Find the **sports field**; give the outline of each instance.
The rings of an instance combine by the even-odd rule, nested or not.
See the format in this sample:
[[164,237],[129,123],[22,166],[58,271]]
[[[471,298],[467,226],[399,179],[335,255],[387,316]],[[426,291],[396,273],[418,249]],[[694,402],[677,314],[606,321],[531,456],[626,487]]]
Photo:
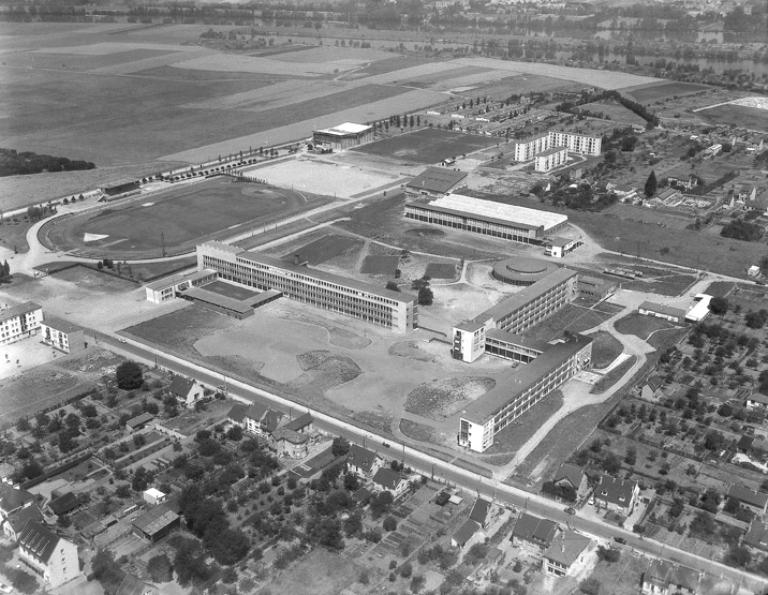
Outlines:
[[257,227],[323,204],[325,199],[272,188],[254,183],[235,183],[229,178],[220,177],[137,199],[126,205],[55,220],[41,229],[40,238],[47,245],[61,250],[126,258],[145,256],[157,256],[164,249],[167,255],[182,253],[193,250],[196,242],[246,231],[251,227]]
[[453,132],[431,128],[430,128],[382,140],[359,147],[353,150],[369,154],[420,163],[429,164],[439,163],[443,160],[453,158],[498,144],[499,140],[494,138]]
[[762,132],[768,132],[768,110],[741,105],[729,104],[725,104],[697,111],[697,115],[712,123],[739,127]]

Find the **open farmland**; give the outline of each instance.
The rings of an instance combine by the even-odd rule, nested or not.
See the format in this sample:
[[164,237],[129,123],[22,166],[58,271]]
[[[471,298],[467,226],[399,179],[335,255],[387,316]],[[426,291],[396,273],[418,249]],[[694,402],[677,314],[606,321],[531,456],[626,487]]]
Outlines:
[[85,253],[131,255],[144,254],[157,255],[163,248],[170,254],[190,251],[200,239],[216,237],[224,232],[231,234],[248,229],[248,225],[262,225],[287,215],[299,212],[322,203],[322,199],[309,200],[304,196],[285,190],[278,190],[257,184],[233,183],[231,179],[220,177],[189,186],[174,188],[167,192],[136,199],[121,207],[103,209],[96,213],[88,213],[54,221],[41,229],[41,237],[45,243],[62,250],[75,250]]
[[646,104],[676,96],[685,95],[707,90],[712,87],[698,84],[675,81],[673,82],[663,82],[622,89],[621,91],[631,96],[640,103]]
[[728,125],[763,132],[768,132],[768,110],[748,106],[731,104],[726,104],[700,110],[695,113],[711,123]]
[[364,153],[427,164],[438,163],[442,160],[452,158],[491,146],[496,145],[500,140],[487,137],[457,133],[435,129],[423,129],[418,131],[386,139],[365,145],[354,150]]

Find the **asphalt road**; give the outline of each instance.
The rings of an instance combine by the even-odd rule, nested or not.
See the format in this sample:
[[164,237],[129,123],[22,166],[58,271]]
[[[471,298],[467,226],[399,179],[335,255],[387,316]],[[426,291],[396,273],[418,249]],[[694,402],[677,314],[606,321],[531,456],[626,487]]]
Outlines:
[[482,477],[471,471],[373,433],[258,388],[246,384],[220,373],[165,353],[154,347],[131,340],[122,339],[89,329],[97,343],[117,353],[188,376],[213,387],[226,385],[230,397],[247,402],[258,401],[285,412],[310,411],[320,428],[364,446],[388,459],[401,459],[408,466],[426,475],[512,507],[525,510],[535,515],[545,517],[579,531],[610,541],[619,536],[627,542],[621,548],[630,548],[645,555],[664,558],[716,576],[724,577],[753,593],[768,593],[768,579],[742,571],[638,535],[610,524],[567,514],[564,505],[534,493],[530,493],[490,478]]

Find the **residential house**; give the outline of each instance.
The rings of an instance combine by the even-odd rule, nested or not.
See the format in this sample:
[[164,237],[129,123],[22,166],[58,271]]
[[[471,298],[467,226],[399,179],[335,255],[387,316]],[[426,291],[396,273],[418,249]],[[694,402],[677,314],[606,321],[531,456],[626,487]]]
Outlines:
[[3,521],[2,526],[3,534],[8,537],[12,542],[17,542],[22,532],[29,522],[35,522],[44,523],[44,517],[37,503],[33,502],[31,505],[15,510]]
[[548,549],[552,543],[558,530],[558,525],[553,521],[536,517],[527,513],[523,513],[518,519],[513,530],[511,538],[512,544],[521,545],[533,546],[542,550]]
[[759,549],[768,553],[768,524],[765,523],[755,518],[751,523],[748,530],[743,537],[742,544],[754,548]]
[[383,490],[387,490],[391,492],[395,500],[405,494],[409,487],[409,482],[400,475],[400,473],[386,467],[381,467],[374,475],[372,479],[373,483]]
[[302,458],[308,454],[308,434],[303,434],[283,426],[278,428],[273,432],[272,437],[276,450],[279,455],[291,458]]
[[263,434],[271,435],[278,427],[284,415],[280,412],[272,409],[267,409],[260,422],[260,428]]
[[768,506],[768,494],[752,490],[744,486],[737,484],[733,484],[728,493],[728,497],[738,501],[741,506],[748,509],[757,514],[764,515]]
[[227,421],[232,425],[236,425],[242,428],[244,427],[244,421],[245,415],[248,409],[248,405],[241,403],[236,403],[230,410],[227,415]]
[[65,353],[76,353],[85,349],[89,346],[85,336],[83,328],[67,321],[46,315],[40,325],[42,342],[55,348]]
[[478,531],[480,529],[480,525],[473,520],[469,519],[463,523],[451,538],[451,543],[452,547],[463,548]]
[[307,412],[287,422],[283,427],[301,434],[308,434],[312,432],[313,428],[313,419],[310,413]]
[[643,573],[641,587],[641,594],[646,595],[694,595],[705,592],[699,590],[702,575],[691,568],[664,560],[653,559],[650,563],[648,570]]
[[169,391],[179,402],[183,403],[186,407],[191,408],[204,396],[204,387],[198,383],[193,379],[188,379],[182,376],[175,376],[172,381],[169,387]]
[[477,523],[482,528],[486,528],[488,521],[488,514],[491,506],[490,502],[482,498],[478,497],[474,504],[469,519]]
[[373,477],[382,465],[384,461],[374,452],[358,445],[352,444],[350,446],[347,461],[347,469],[359,477],[368,478]]
[[561,577],[566,575],[577,565],[583,561],[588,553],[591,543],[589,538],[571,530],[566,530],[554,538],[551,544],[545,551],[543,555],[544,562],[543,566],[546,573]]
[[77,545],[61,537],[40,522],[29,522],[21,533],[18,541],[20,561],[42,579],[44,588],[55,588],[77,577],[80,573]]
[[745,408],[752,410],[760,409],[764,410],[768,409],[768,396],[762,394],[757,392],[755,392],[746,397],[745,404]]
[[577,500],[584,496],[588,489],[588,485],[587,478],[581,467],[568,463],[563,463],[558,469],[552,481],[555,486],[562,487],[568,486],[573,489],[577,496]]
[[0,524],[5,535],[12,539],[16,539],[16,531],[23,529],[23,526],[12,526],[9,520],[11,516],[21,510],[31,506],[35,503],[35,497],[28,491],[16,488],[4,482],[0,484]]
[[640,489],[636,481],[615,478],[610,476],[602,475],[593,492],[594,504],[597,509],[604,508],[627,516],[631,514],[637,501]]
[[258,403],[252,403],[246,410],[243,416],[243,427],[245,432],[251,434],[265,437],[271,435],[278,427],[283,414]]

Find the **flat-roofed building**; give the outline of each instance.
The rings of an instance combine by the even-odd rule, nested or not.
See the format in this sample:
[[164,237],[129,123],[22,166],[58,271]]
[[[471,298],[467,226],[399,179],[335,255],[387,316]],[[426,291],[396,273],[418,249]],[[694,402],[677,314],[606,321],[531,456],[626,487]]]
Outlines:
[[556,146],[534,156],[534,170],[538,172],[546,173],[563,165],[568,161],[568,151],[566,147]]
[[313,133],[313,143],[316,145],[323,145],[328,146],[337,151],[346,149],[373,141],[373,128],[367,125],[345,122],[334,127],[315,131]]
[[567,149],[567,151],[589,156],[599,156],[601,152],[602,137],[591,136],[568,132],[550,131],[550,132],[525,139],[515,142],[513,151],[514,159],[519,162],[525,162],[534,160],[536,156],[555,148],[561,147]]
[[50,316],[45,316],[44,320],[40,324],[40,333],[42,342],[51,346],[65,353],[76,353],[88,347],[88,343],[84,334],[84,328],[67,321]]
[[176,527],[180,526],[180,516],[169,505],[164,503],[150,509],[135,519],[132,523],[135,534],[139,536],[154,542],[165,536]]
[[468,174],[459,170],[452,169],[444,167],[429,167],[405,185],[405,190],[407,198],[413,198],[421,196],[426,196],[432,198],[438,198],[451,192],[466,178]]
[[545,237],[564,227],[569,218],[562,214],[471,197],[458,194],[449,194],[443,197],[427,202],[416,201],[405,204],[404,217],[417,221],[530,244],[541,244]]
[[590,367],[591,363],[592,339],[582,335],[571,335],[553,344],[529,363],[511,370],[498,379],[495,387],[471,403],[460,412],[459,421],[458,444],[478,452],[486,451],[494,443],[494,436],[520,416],[579,372]]
[[144,286],[147,300],[154,303],[161,303],[175,298],[177,294],[187,289],[207,284],[216,280],[218,275],[216,271],[203,269],[197,271],[173,275],[149,283]]
[[42,307],[34,302],[29,301],[24,303],[10,306],[0,310],[0,344],[8,344],[31,336],[39,330],[43,319]]
[[645,301],[638,308],[638,313],[642,315],[655,317],[665,320],[674,324],[682,324],[685,320],[686,313],[683,309],[676,308],[661,304]]
[[219,242],[208,242],[197,247],[198,266],[200,270],[209,269],[216,270],[220,278],[263,290],[276,290],[282,293],[285,297],[356,318],[403,333],[413,329],[417,323],[416,300],[414,296],[377,287],[358,281],[304,266],[287,262],[265,255],[247,251]]

